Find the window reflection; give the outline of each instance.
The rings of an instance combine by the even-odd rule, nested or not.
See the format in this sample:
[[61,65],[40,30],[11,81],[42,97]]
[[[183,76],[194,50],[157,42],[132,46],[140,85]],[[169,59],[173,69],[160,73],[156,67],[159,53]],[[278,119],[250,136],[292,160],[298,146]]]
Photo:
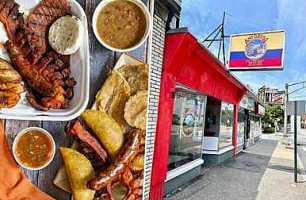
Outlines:
[[221,123],[219,139],[219,149],[221,149],[232,145],[233,130],[234,124],[234,105],[224,102],[222,102],[221,109]]
[[198,92],[182,86],[178,84],[175,91],[174,99],[175,97],[174,110],[172,120],[171,135],[169,155],[168,164],[168,171],[172,170],[197,159],[201,157],[201,148],[203,136],[204,124],[204,116],[206,96]]

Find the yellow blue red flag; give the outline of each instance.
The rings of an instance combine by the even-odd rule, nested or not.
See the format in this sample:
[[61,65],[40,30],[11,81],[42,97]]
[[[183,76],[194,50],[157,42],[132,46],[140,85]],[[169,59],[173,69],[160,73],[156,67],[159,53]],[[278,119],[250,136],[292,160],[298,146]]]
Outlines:
[[230,44],[230,51],[229,70],[255,70],[265,69],[263,70],[272,69],[283,70],[284,55],[285,31],[272,31],[270,32],[254,33],[234,35],[231,35]]

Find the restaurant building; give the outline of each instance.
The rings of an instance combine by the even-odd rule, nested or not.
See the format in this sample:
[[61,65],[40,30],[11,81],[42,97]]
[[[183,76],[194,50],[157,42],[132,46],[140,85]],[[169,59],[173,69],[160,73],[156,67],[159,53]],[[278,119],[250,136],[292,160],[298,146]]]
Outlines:
[[194,178],[200,174],[202,165],[206,162],[210,163],[219,162],[235,155],[235,151],[237,140],[237,128],[239,105],[241,100],[247,92],[247,88],[228,72],[223,64],[216,58],[192,35],[185,29],[171,30],[166,36],[163,61],[163,68],[161,76],[160,91],[156,132],[155,139],[150,194],[150,199],[162,199],[163,195],[176,189],[183,183]]
[[257,140],[258,141],[262,133],[262,121],[261,123],[262,118],[265,114],[265,105],[263,101],[255,94],[254,94],[250,89],[246,95],[245,95],[240,104],[239,112],[238,117],[238,124],[237,145],[237,149],[236,153],[238,153],[254,144]]
[[[155,81],[150,83],[150,95],[149,108],[153,111],[148,114],[146,164],[145,177],[151,177],[150,183],[146,183],[145,191],[149,192],[149,200],[156,200],[163,199],[164,195],[175,190],[188,181],[200,175],[202,165],[215,165],[237,154],[238,132],[238,123],[240,107],[240,102],[248,91],[246,87],[227,71],[226,67],[207,49],[185,28],[178,29],[180,17],[181,1],[177,0],[160,1],[156,0],[154,6],[154,25],[152,39],[152,55],[150,71],[150,75]],[[145,200],[148,195],[145,193]]]

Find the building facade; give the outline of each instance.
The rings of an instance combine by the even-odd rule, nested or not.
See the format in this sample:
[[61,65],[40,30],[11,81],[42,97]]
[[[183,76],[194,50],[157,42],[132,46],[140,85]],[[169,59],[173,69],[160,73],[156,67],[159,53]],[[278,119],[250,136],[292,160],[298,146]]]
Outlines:
[[284,103],[285,96],[285,92],[283,91],[279,91],[279,89],[277,88],[264,86],[258,89],[258,95],[261,100],[266,104],[275,105],[283,105]]
[[[245,96],[248,90],[242,83],[229,73],[224,65],[190,33],[186,27],[178,29],[180,20],[181,0],[170,0],[166,1],[156,0],[154,4],[154,24],[152,40],[152,52],[150,77],[152,77],[149,102],[150,112],[148,116],[147,141],[148,147],[145,174],[146,178],[145,199],[156,200],[163,199],[164,195],[175,190],[188,181],[200,175],[202,167],[206,165],[217,165],[227,159],[236,155],[239,151],[240,146],[239,127],[239,119],[241,107],[240,102]],[[254,116],[249,117],[250,123],[250,128],[253,138],[257,138],[253,126],[256,115],[256,100],[254,100]],[[246,140],[242,140],[244,146]],[[147,178],[151,177],[150,182]]]

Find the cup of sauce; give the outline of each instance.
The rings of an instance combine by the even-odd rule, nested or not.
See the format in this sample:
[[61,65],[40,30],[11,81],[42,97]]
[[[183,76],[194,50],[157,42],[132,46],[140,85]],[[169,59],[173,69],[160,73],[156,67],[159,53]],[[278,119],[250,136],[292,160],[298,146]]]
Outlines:
[[44,168],[50,164],[54,157],[56,148],[55,143],[50,133],[45,130],[41,128],[35,127],[31,127],[25,129],[18,134],[13,143],[13,153],[14,157],[18,164],[25,168],[29,170],[39,170]]
[[102,0],[94,11],[92,22],[94,33],[99,42],[108,49],[119,52],[128,52],[136,49],[144,43],[149,35],[152,29],[152,22],[150,13],[146,6],[139,0]]

